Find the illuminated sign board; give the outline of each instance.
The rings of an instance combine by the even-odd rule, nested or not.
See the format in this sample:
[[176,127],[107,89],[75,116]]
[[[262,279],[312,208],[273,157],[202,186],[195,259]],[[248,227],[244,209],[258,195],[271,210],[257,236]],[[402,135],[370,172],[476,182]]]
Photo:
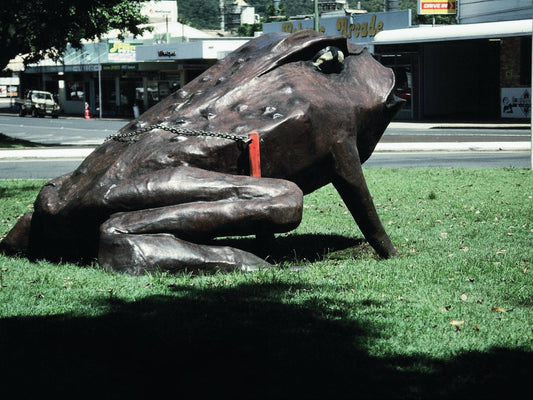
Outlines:
[[457,12],[457,0],[450,0],[446,1],[440,0],[418,0],[418,15],[433,15],[437,14],[441,15],[456,14]]

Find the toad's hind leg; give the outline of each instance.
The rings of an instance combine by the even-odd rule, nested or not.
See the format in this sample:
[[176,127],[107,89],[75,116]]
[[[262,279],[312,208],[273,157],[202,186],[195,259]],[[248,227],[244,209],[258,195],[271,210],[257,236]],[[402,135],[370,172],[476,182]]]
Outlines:
[[[301,221],[303,198],[302,192],[295,184],[283,180],[216,174],[224,195],[213,193],[213,201],[206,201],[204,194],[199,202],[194,199],[186,203],[141,210],[113,214],[101,227],[98,260],[104,268],[135,274],[156,270],[173,271],[186,269],[223,270],[250,270],[270,266],[266,261],[248,252],[234,248],[201,244],[203,240],[214,237],[284,232],[295,228]],[[226,190],[233,184],[235,191]],[[194,185],[194,179],[188,184]],[[197,184],[205,185],[204,181]]]

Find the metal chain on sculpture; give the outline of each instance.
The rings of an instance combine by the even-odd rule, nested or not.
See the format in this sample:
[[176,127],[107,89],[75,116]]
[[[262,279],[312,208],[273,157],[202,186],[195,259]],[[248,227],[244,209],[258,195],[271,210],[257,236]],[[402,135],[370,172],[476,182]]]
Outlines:
[[177,135],[188,136],[202,136],[219,138],[231,140],[248,145],[251,141],[250,137],[220,132],[202,130],[198,130],[183,128],[175,128],[160,124],[154,124],[132,132],[118,133],[117,134],[108,136],[105,140],[113,140],[121,142],[137,142],[137,137],[145,133],[158,129],[166,131]]

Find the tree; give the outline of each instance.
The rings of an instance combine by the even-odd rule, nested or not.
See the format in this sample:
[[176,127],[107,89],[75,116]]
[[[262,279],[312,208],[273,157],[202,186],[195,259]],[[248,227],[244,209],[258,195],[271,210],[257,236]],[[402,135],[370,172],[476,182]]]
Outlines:
[[141,35],[147,28],[138,27],[149,20],[140,14],[142,0],[2,0],[2,5],[0,9],[0,41],[3,50],[0,54],[0,71],[6,67],[10,60],[20,54],[24,55],[25,64],[39,61],[46,57],[50,57],[56,60],[60,58],[69,43],[75,48],[82,48],[82,40],[93,40],[114,29],[119,31],[118,37],[123,38],[128,32],[135,36]]
[[179,14],[185,18],[192,27],[199,29],[219,29],[220,25],[220,17],[219,0],[177,0],[179,7]]

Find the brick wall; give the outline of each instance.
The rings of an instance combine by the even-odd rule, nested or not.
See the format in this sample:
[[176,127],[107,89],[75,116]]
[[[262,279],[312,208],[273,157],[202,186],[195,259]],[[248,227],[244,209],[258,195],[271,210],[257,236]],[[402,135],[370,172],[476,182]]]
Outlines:
[[520,55],[521,47],[521,38],[517,37],[507,38],[502,39],[500,51],[500,87],[521,87],[520,72],[520,63],[521,59]]

